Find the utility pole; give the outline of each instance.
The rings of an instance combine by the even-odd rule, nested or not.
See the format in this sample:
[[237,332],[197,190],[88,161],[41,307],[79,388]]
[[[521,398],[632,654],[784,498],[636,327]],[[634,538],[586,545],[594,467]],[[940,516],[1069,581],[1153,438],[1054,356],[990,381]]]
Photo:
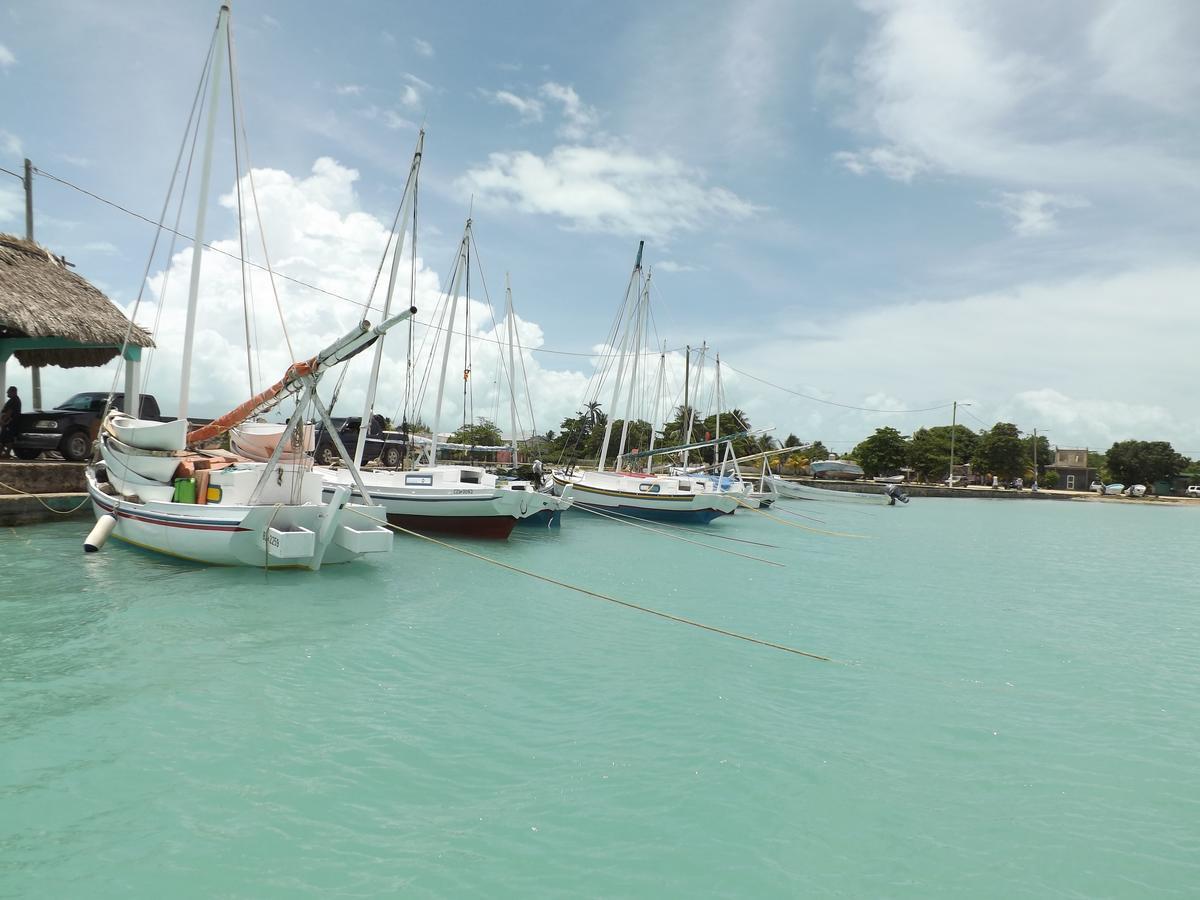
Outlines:
[[954,455],[955,449],[956,425],[957,401],[953,401],[953,405],[950,456],[948,487],[953,488],[954,484]]
[[[34,243],[33,188],[33,164],[29,158],[24,158],[24,168],[23,183],[25,195],[25,237],[30,243]],[[40,367],[34,365],[31,369],[31,399],[32,409],[42,409],[42,394],[40,374]]]

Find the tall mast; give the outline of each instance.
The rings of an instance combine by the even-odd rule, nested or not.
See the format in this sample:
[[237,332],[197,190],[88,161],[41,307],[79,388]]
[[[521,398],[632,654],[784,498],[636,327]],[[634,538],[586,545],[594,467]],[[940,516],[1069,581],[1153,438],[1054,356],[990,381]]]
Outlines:
[[194,235],[182,359],[178,419],[187,418],[194,335],[208,199],[211,178],[212,158],[217,112],[220,97],[222,62],[226,57],[230,8],[228,2],[223,2],[219,10],[210,82],[209,104],[201,166],[201,178],[198,197],[197,218]]
[[[684,403],[681,413],[681,427],[685,425],[690,429],[690,408],[689,404],[691,347],[686,345],[685,366]],[[681,433],[681,439],[680,443],[685,445],[690,443],[690,434]],[[685,448],[683,452],[682,466],[685,472],[687,466],[688,452]]]
[[432,439],[430,455],[430,465],[436,465],[437,457],[438,438],[446,377],[450,352],[450,346],[457,306],[458,293],[467,259],[467,243],[469,239],[471,220],[468,219],[461,244],[450,291],[450,304],[446,334],[435,409],[434,420],[432,424]]
[[647,458],[647,472],[653,474],[653,451],[655,446],[656,430],[659,425],[660,419],[665,417],[662,411],[662,406],[665,378],[665,366],[666,342],[664,341],[660,357],[655,393],[654,417],[651,423],[651,432],[649,446],[650,454]]
[[618,469],[626,448],[626,443],[633,406],[633,398],[638,379],[639,365],[642,349],[643,335],[649,300],[649,284],[652,273],[648,273],[640,297],[640,302],[635,313],[636,329],[633,350],[633,366],[626,401],[625,412],[616,461],[616,465]]
[[471,221],[468,219],[464,241],[465,253],[465,298],[464,309],[465,315],[464,338],[463,397],[462,410],[464,428],[468,423],[468,391],[470,371],[470,261],[470,241]]
[[714,447],[714,465],[718,464],[720,457],[720,439],[722,400],[720,365],[719,352],[716,356],[716,372],[715,393],[716,399]]
[[[623,382],[624,369],[626,352],[632,336],[631,332],[636,330],[634,323],[636,312],[627,324],[622,336],[612,397],[608,419],[606,425],[597,471],[603,471],[607,458],[611,437],[613,421]],[[622,307],[623,312],[628,305],[630,294],[636,285],[639,290],[638,298],[640,302],[640,283],[641,263],[644,246],[644,241],[640,241],[637,255]],[[639,304],[635,303],[635,311]]]
[[[423,152],[424,130],[420,130],[398,217],[398,230],[395,235],[395,245],[381,321],[385,321],[389,318],[408,221],[408,211],[414,201],[417,180]],[[381,335],[376,342],[364,408],[353,458],[355,466],[361,465],[371,418],[373,414],[385,337]],[[410,297],[410,307],[415,301],[415,297]]]
[[506,318],[508,345],[508,372],[510,415],[512,447],[512,462],[514,466],[518,463],[517,435],[515,363],[514,345],[515,341],[515,329],[513,304],[509,273],[506,271]]

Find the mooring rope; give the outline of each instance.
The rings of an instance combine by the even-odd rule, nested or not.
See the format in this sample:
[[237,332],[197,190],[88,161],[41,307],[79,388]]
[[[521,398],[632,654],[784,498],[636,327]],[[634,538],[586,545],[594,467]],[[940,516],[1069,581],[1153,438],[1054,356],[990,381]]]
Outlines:
[[[597,599],[674,622],[746,642],[823,662],[836,662],[832,658],[792,647],[732,631],[638,604],[565,582],[515,566],[467,549],[391,523],[383,523],[389,528],[510,571]],[[350,511],[378,525],[380,520],[352,508]]]
[[[659,522],[656,527],[667,529],[673,529],[700,536],[773,549],[781,549],[777,545],[720,534],[705,532],[673,523]],[[633,519],[633,515],[618,513],[609,509],[608,514],[623,519]],[[574,505],[570,508],[585,509],[581,506]]]
[[733,497],[740,505],[771,520],[787,526],[823,535],[852,538],[864,538],[868,536],[858,534],[839,532],[815,528],[794,522],[790,522],[766,512],[744,501]]
[[19,488],[0,481],[0,486],[20,494],[34,497],[38,502],[48,510],[57,514],[64,515],[70,515],[76,512],[89,502],[90,498],[85,492],[83,500],[77,505],[69,510],[63,510],[57,509],[49,505],[37,494]]
[[677,535],[642,523],[631,521],[624,521],[615,518],[609,514],[584,506],[580,505],[573,508],[616,521],[620,524],[628,525],[650,531],[667,537],[703,547],[707,549],[778,567],[787,567],[783,564],[770,560],[707,544]]

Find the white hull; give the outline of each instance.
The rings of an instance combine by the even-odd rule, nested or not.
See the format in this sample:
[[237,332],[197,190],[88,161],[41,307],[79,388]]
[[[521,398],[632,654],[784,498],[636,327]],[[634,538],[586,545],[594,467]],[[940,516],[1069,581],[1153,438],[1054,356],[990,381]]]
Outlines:
[[170,482],[182,458],[187,455],[185,451],[136,448],[102,434],[100,442],[101,454],[105,462],[110,462],[122,472],[128,471],[147,479],[165,484]]
[[[497,485],[495,477],[473,467],[436,466],[410,471],[362,471],[361,476],[373,502],[384,508],[390,521],[401,526],[491,537],[507,537],[518,519],[542,511],[543,502],[535,491],[518,491]],[[338,487],[349,487],[353,497],[361,497],[346,469],[318,467],[313,470],[322,476],[326,498]],[[463,481],[464,475],[479,481]]]
[[571,487],[575,504],[582,507],[652,519],[706,522],[721,515],[732,514],[738,507],[737,499],[726,492],[709,492],[689,478],[650,476],[629,476],[606,472],[577,472],[570,475],[555,471],[552,475],[555,492],[561,495]]
[[[265,462],[270,458],[287,426],[283,423],[271,423],[253,422],[240,425],[229,432],[231,450],[236,453],[249,459]],[[284,461],[291,461],[315,450],[315,429],[310,423],[302,427],[304,438],[303,448],[298,455],[294,447],[285,448],[280,458]]]
[[107,423],[118,440],[132,447],[148,450],[183,450],[186,444],[186,437],[189,423],[183,419],[164,422],[138,419],[115,412],[110,418]]
[[214,565],[241,565],[272,568],[295,567],[317,570],[322,564],[348,562],[367,553],[387,552],[391,549],[392,533],[383,526],[383,511],[378,507],[350,504],[255,505],[189,504],[161,501],[135,502],[106,494],[96,481],[94,468],[88,467],[87,487],[97,518],[111,513],[117,520],[113,536],[125,542],[174,557]]

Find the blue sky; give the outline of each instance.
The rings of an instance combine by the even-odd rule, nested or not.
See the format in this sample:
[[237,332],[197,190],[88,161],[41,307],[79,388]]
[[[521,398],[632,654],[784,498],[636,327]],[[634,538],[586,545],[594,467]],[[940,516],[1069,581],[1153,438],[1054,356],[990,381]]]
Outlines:
[[[476,234],[494,297],[508,269],[530,339],[551,349],[588,350],[602,340],[642,237],[655,272],[665,336],[674,346],[708,340],[735,367],[799,391],[850,405],[908,409],[959,399],[987,425],[1002,418],[1047,431],[1054,443],[1101,445],[1125,437],[1166,438],[1200,455],[1200,431],[1188,387],[1198,307],[1197,221],[1200,6],[1182,2],[972,3],[968,2],[545,4],[243,3],[234,4],[234,29],[253,163],[281,174],[276,218],[282,223],[337,221],[328,248],[295,263],[319,273],[360,252],[366,273],[381,222],[390,222],[420,121],[428,125],[418,252],[430,276],[446,272],[473,194]],[[0,16],[0,164],[14,169],[27,154],[41,167],[153,217],[159,206],[215,17],[216,3],[128,3],[120,6],[52,1],[9,5]],[[123,304],[135,296],[153,229],[39,178],[37,235]],[[726,393],[758,422],[829,442],[851,443],[883,423],[904,429],[941,422],[945,413],[867,414],[804,400],[730,373]],[[587,371],[581,360],[539,354],[535,394],[542,428],[575,409]],[[354,318],[325,297],[288,296],[314,338]],[[0,229],[21,229],[18,184],[0,181]],[[47,372],[49,393],[111,375]],[[237,232],[229,208],[213,206],[211,234],[226,241]],[[234,184],[226,134],[213,179],[223,194]],[[214,378],[209,403],[238,400],[239,381]],[[268,226],[274,257],[297,250]],[[214,361],[233,348],[237,332],[211,344]],[[340,291],[361,297],[367,287],[348,273]]]

